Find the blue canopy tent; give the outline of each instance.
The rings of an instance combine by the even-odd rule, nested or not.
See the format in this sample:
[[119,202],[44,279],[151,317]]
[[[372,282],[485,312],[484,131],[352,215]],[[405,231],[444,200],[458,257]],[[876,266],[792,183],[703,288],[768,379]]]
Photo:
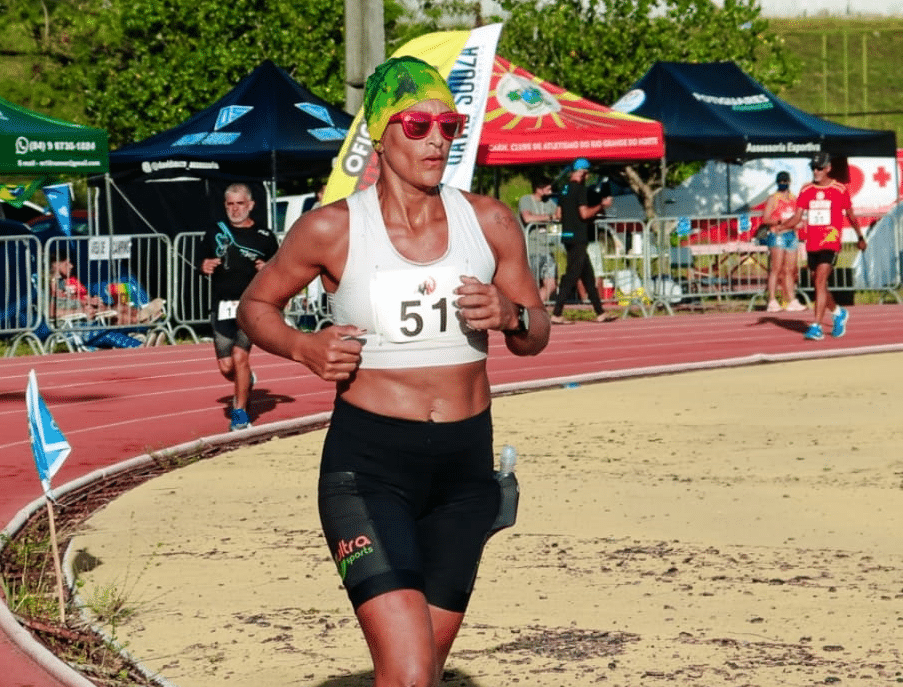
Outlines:
[[658,121],[664,125],[666,160],[673,161],[729,160],[736,161],[758,158],[793,157],[809,157],[818,151],[826,151],[835,157],[894,157],[896,153],[895,132],[854,128],[828,121],[795,108],[771,93],[732,62],[697,63],[656,62],[612,108]]
[[110,152],[110,173],[104,180],[108,219],[116,233],[146,233],[152,230],[170,235],[201,230],[223,212],[223,189],[234,180],[249,183],[255,193],[259,224],[268,224],[268,205],[261,198],[275,196],[275,185],[281,180],[323,177],[329,172],[353,119],[350,115],[314,95],[271,61],[265,60],[220,99],[176,127]]
[[[764,158],[807,158],[823,150],[832,156],[832,176],[845,183],[849,183],[848,157],[896,158],[895,132],[850,127],[822,119],[789,105],[762,86],[733,62],[700,63],[657,62],[613,105],[613,109],[660,121],[664,129],[666,162],[726,161],[726,213],[736,212],[736,206],[731,207],[730,166],[748,160]],[[664,206],[667,194],[659,193],[656,200]],[[664,187],[665,168],[662,175]]]

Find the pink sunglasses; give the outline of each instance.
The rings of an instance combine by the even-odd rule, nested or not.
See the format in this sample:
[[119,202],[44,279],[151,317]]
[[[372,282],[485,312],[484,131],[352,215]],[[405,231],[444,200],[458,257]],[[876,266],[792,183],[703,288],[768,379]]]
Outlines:
[[451,141],[458,137],[462,132],[468,116],[464,114],[452,112],[446,112],[436,115],[420,111],[405,111],[394,115],[388,120],[388,124],[400,122],[407,139],[423,139],[429,134],[434,121],[438,123],[441,136],[447,140]]

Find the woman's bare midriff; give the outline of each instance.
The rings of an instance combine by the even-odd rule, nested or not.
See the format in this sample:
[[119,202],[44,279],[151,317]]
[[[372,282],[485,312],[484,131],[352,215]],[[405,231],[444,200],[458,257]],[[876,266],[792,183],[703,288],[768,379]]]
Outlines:
[[490,401],[490,393],[484,360],[466,364],[421,368],[397,369],[358,369],[353,380],[347,388],[340,391],[341,398],[351,404],[368,411],[386,416],[422,421],[445,422],[459,421],[476,415],[488,408]]

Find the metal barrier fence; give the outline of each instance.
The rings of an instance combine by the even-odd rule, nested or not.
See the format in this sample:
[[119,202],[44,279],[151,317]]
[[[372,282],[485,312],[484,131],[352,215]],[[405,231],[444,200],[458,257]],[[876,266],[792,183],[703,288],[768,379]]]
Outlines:
[[41,317],[50,333],[43,346],[51,353],[60,344],[69,350],[90,349],[96,347],[131,347],[143,343],[150,332],[172,340],[167,305],[171,288],[171,245],[167,236],[156,234],[145,235],[56,237],[48,240],[44,246],[38,278]]
[[[671,314],[676,304],[700,305],[727,300],[746,299],[750,310],[766,300],[769,259],[768,248],[755,237],[760,215],[734,214],[703,217],[657,217],[645,222],[608,219],[595,221],[595,236],[588,249],[601,299],[625,306],[625,316],[630,308],[637,307],[645,315],[654,314],[659,308]],[[876,242],[865,255],[858,250],[854,241],[844,241],[829,283],[830,290],[851,302],[856,291],[875,292],[881,300],[892,299],[899,302],[900,276],[903,268],[903,212],[893,218],[894,229],[881,231],[880,265],[875,264],[874,256],[880,252]],[[545,277],[560,278],[565,268],[565,251],[560,238],[560,226],[556,223],[533,223],[524,228],[531,268],[541,288]],[[807,302],[812,288],[803,250],[798,253],[798,297]],[[555,287],[551,285],[543,291],[547,304]],[[848,231],[845,238],[856,238]]]
[[[26,346],[34,353],[51,352],[61,346],[71,350],[92,347],[98,336],[107,336],[106,345],[126,342],[121,336],[157,335],[173,343],[180,332],[197,341],[196,327],[208,325],[211,299],[209,278],[198,271],[202,232],[180,234],[172,240],[161,234],[66,237],[52,238],[42,247],[35,236],[0,237],[0,283],[3,287],[0,316],[0,338],[10,342],[7,356]],[[706,217],[660,217],[647,221],[604,219],[596,221],[588,253],[597,278],[596,286],[603,302],[621,304],[625,316],[635,309],[648,316],[661,309],[671,314],[678,303],[703,305],[710,300],[748,298],[750,310],[759,299],[764,303],[768,269],[768,249],[753,238],[754,220],[746,214]],[[840,299],[868,290],[898,302],[903,266],[903,210],[891,213],[868,231],[869,250],[861,254],[852,241],[843,244],[829,287]],[[524,228],[531,268],[548,304],[565,269],[566,255],[558,223],[533,223]],[[301,329],[318,330],[331,322],[328,300],[317,282],[292,300],[285,310],[286,322]],[[68,296],[78,296],[80,288],[96,305],[91,314],[64,313],[57,305]],[[811,287],[802,251],[799,289],[803,301]],[[69,259],[73,275],[61,271],[58,259]],[[159,313],[150,308],[156,299],[163,302]]]
[[[737,214],[708,217],[657,217],[647,223],[655,274],[661,275],[652,289],[661,305],[667,309],[670,304],[689,301],[704,304],[706,300],[748,298],[748,310],[766,301],[770,250],[754,236],[759,224],[759,215]],[[863,226],[870,246],[866,253],[859,251],[853,231],[844,231],[843,242],[827,286],[838,301],[851,305],[856,292],[873,292],[882,300],[889,298],[899,302],[901,245],[901,229],[899,224],[894,230],[871,232]],[[814,291],[806,261],[805,240],[803,236],[797,256],[797,296],[804,302],[808,302]],[[880,253],[882,275],[868,280],[866,273],[872,257]]]
[[171,250],[167,237],[158,235],[141,236],[59,237],[49,239],[42,248],[35,237],[10,237],[0,240],[0,263],[3,269],[4,309],[0,325],[0,336],[9,341],[8,356],[15,355],[20,347],[27,346],[32,353],[52,352],[61,346],[70,351],[106,347],[140,347],[151,335],[155,343],[163,339],[174,342],[165,303],[172,285],[170,276]]
[[[200,272],[202,232],[179,234],[172,240],[162,234],[61,237],[49,238],[42,248],[36,236],[0,237],[0,283],[3,287],[0,317],[0,337],[9,344],[5,355],[13,356],[25,347],[33,354],[50,353],[62,348],[69,351],[138,346],[148,342],[173,342],[182,335],[198,342],[198,329],[208,326],[211,300],[210,278]],[[301,329],[318,330],[332,321],[328,302],[317,281],[293,299],[285,309],[286,322]]]
[[0,316],[0,336],[28,346],[33,354],[42,352],[42,343],[35,333],[39,329],[41,322],[39,299],[39,287],[37,283],[38,266],[41,261],[39,240],[33,236],[19,236],[17,237],[0,237],[0,285],[2,285],[2,298]]
[[[173,259],[172,263],[173,283],[172,291],[173,299],[172,311],[175,331],[189,331],[197,338],[193,326],[206,325],[210,322],[211,294],[210,279],[197,269],[204,257],[201,253],[203,232],[177,234],[173,246]],[[331,316],[326,299],[317,280],[292,299],[285,310],[286,322],[301,329],[318,330],[331,321]],[[277,239],[281,242],[285,234],[278,234]]]
[[[648,258],[642,249],[645,226],[642,222],[633,220],[599,219],[595,221],[590,243],[587,250],[596,278],[596,287],[603,302],[617,303],[629,307],[638,306],[647,315],[646,306],[651,302],[645,294],[649,276]],[[541,289],[545,302],[550,303],[558,282],[566,269],[566,250],[561,239],[561,225],[555,222],[530,223],[524,229],[531,269]],[[581,287],[578,296],[581,300],[585,296]]]
[[209,321],[211,301],[210,279],[198,269],[203,257],[200,252],[204,232],[190,232],[176,235],[173,244],[172,275],[172,317],[178,328],[194,333],[193,325],[206,325]]
[[753,227],[758,224],[749,213],[706,217],[656,217],[647,223],[648,241],[654,273],[658,278],[653,290],[659,303],[665,306],[685,301],[702,302],[706,299],[749,298],[751,304],[766,292],[769,267],[768,248],[755,238]]
[[867,235],[869,245],[865,253],[859,256],[856,287],[883,289],[881,300],[892,300],[897,303],[902,303],[900,291],[903,280],[903,204],[899,204],[873,225]]

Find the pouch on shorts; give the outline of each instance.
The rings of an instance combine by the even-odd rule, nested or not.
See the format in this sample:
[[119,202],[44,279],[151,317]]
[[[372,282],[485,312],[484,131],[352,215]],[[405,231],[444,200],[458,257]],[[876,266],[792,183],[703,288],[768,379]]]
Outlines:
[[504,475],[500,475],[497,471],[495,477],[499,485],[500,491],[500,496],[499,511],[495,521],[490,530],[490,536],[495,533],[503,529],[513,526],[516,522],[516,518],[519,501],[519,485],[514,472],[510,472]]

